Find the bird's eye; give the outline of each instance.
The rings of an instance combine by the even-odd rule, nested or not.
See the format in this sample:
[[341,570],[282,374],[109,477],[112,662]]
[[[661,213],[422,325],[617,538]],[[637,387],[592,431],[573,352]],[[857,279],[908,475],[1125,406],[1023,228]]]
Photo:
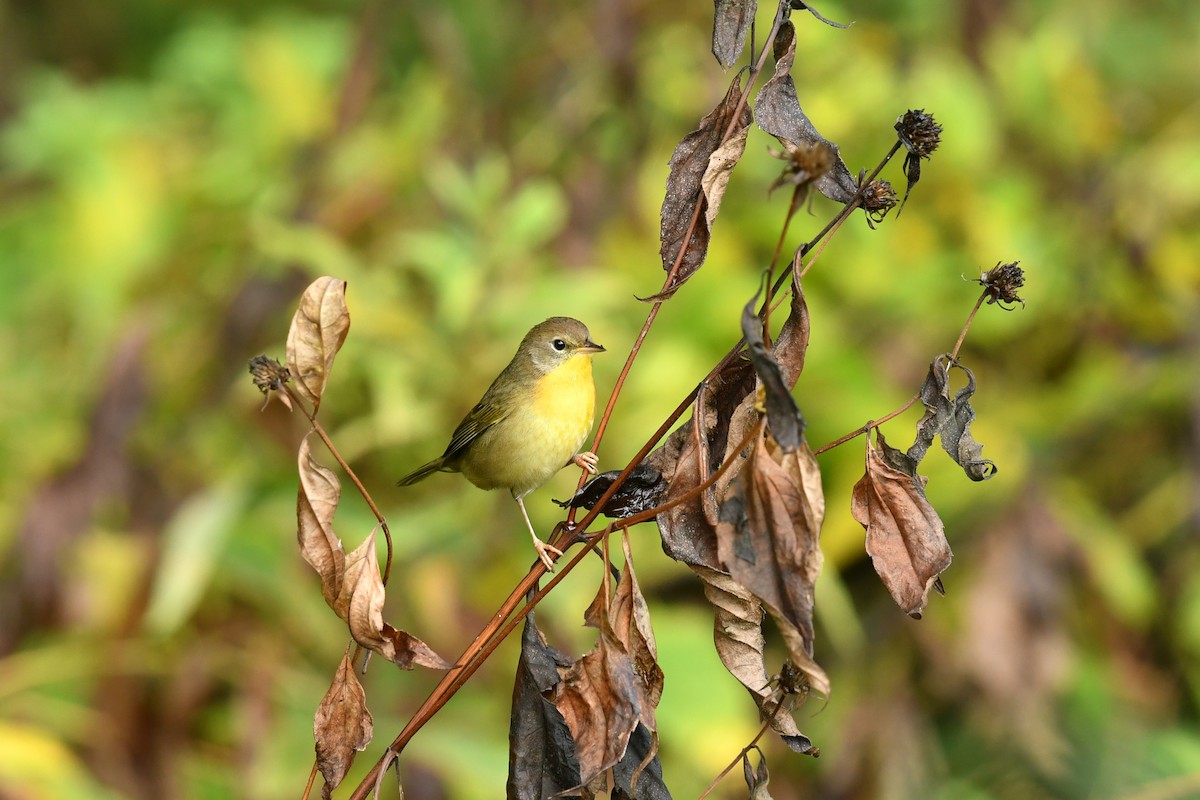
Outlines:
[[565,350],[567,346],[565,341],[561,339],[556,339],[552,341],[552,345],[556,351],[561,351]]

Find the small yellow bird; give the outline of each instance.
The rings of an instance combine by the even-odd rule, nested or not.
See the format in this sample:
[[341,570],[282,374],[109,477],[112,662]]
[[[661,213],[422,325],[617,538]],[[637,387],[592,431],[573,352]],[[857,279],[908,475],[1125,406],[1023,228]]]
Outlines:
[[592,427],[595,403],[591,356],[606,349],[591,341],[586,325],[570,317],[553,317],[533,327],[525,336],[512,360],[457,427],[443,455],[427,463],[398,481],[399,486],[409,486],[436,472],[459,472],[481,489],[508,489],[520,508],[542,563],[552,571],[553,555],[562,556],[562,552],[537,537],[522,499],[571,462],[595,474],[597,461],[595,453],[579,451]]

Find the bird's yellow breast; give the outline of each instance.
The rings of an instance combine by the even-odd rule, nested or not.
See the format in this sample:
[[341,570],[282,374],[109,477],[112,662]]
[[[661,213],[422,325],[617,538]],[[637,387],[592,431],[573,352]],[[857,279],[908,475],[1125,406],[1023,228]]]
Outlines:
[[516,496],[521,496],[544,484],[579,452],[592,426],[595,406],[595,393],[590,354],[576,354],[534,382],[527,403],[517,404],[503,421],[487,431],[465,454],[460,464],[461,471],[472,483],[485,489],[507,488]]

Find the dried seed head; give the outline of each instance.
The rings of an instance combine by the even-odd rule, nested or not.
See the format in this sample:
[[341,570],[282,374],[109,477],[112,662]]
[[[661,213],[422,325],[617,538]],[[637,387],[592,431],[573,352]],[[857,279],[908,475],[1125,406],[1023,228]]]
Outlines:
[[867,215],[869,224],[881,222],[889,211],[897,204],[897,196],[890,182],[882,179],[875,179],[861,188],[862,205]]
[[784,151],[768,148],[768,154],[785,162],[784,170],[771,186],[770,191],[781,185],[788,184],[799,186],[812,182],[828,172],[832,167],[836,158],[834,150],[828,143],[819,141],[797,145],[786,139],[780,139]]
[[1023,307],[1025,303],[1016,293],[1024,284],[1024,277],[1023,270],[1018,266],[1019,262],[999,263],[990,270],[984,273],[978,281],[985,289],[988,304],[997,303],[1007,310],[1011,310],[1012,306],[1006,304],[1020,303]]
[[252,376],[253,383],[265,394],[272,390],[279,391],[290,379],[290,375],[287,369],[278,361],[264,355],[258,355],[249,360],[249,370]]
[[943,128],[937,123],[932,115],[919,109],[908,111],[899,117],[894,127],[900,140],[911,154],[916,157],[928,159],[940,144],[940,138]]

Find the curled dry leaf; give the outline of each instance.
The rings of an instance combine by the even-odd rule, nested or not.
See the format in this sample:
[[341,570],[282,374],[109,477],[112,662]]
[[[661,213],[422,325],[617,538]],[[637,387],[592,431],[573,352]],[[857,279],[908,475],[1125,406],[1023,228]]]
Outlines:
[[597,597],[584,616],[587,624],[599,629],[600,637],[595,648],[568,668],[559,670],[561,680],[554,694],[554,701],[572,734],[582,782],[586,783],[624,758],[630,737],[639,723],[651,731],[656,729],[655,710],[662,693],[663,676],[656,660],[656,650],[647,607],[636,581],[626,533],[624,544],[626,556],[625,569],[612,598],[608,597],[606,585],[602,584]]
[[323,798],[329,798],[333,790],[340,784],[353,761],[356,752],[365,749],[371,740],[373,732],[373,721],[366,704],[364,691],[355,673],[348,649],[338,668],[331,686],[319,705],[314,718],[314,733],[317,765],[324,779]]
[[741,157],[752,116],[748,107],[743,105],[729,140],[723,143],[725,132],[730,126],[741,97],[741,77],[736,75],[725,97],[701,122],[698,129],[684,137],[673,153],[661,211],[660,250],[664,270],[669,273],[679,260],[679,266],[671,282],[663,291],[647,300],[654,301],[667,299],[702,265],[706,256],[712,225],[733,167]]
[[831,168],[814,182],[821,194],[837,202],[846,203],[853,199],[858,188],[854,177],[838,153],[838,147],[821,135],[801,108],[795,85],[790,73],[795,59],[795,36],[793,24],[786,20],[778,31],[774,44],[776,63],[773,77],[760,89],[755,102],[755,121],[763,130],[792,145],[810,147],[819,143],[831,149],[836,156]]
[[765,390],[765,408],[772,435],[785,452],[794,452],[800,446],[805,423],[777,362],[765,345],[762,320],[758,318],[755,308],[761,289],[743,309],[741,327],[750,358],[759,379]]
[[940,574],[950,565],[952,555],[941,520],[927,499],[920,479],[916,474],[916,463],[904,453],[887,445],[881,431],[875,429],[878,447],[873,446],[868,436],[865,474],[852,491],[852,515],[866,530],[866,549],[879,576],[899,606],[918,620],[928,600],[929,591],[938,583]]
[[716,652],[728,671],[749,691],[763,718],[769,720],[771,728],[796,752],[810,755],[817,752],[812,743],[798,728],[793,717],[777,706],[781,701],[772,685],[765,663],[765,638],[762,631],[764,614],[762,603],[747,589],[725,572],[696,565],[689,565],[702,581],[705,595],[714,610],[714,641]]
[[406,669],[410,669],[415,665],[436,669],[448,669],[454,665],[443,659],[417,638],[384,623],[382,614],[386,591],[380,575],[375,544],[375,533],[373,532],[353,552],[347,555],[344,582],[334,610],[347,622],[352,637],[361,645]]
[[345,301],[346,281],[324,276],[314,281],[304,292],[290,328],[287,340],[287,367],[293,378],[296,392],[311,403],[315,414],[319,406],[334,359],[348,333],[350,320]]
[[[981,456],[982,446],[974,440],[969,427],[976,415],[970,401],[977,389],[973,373],[953,360],[949,354],[942,354],[933,359],[919,395],[927,411],[917,425],[917,433],[914,443],[907,452],[909,458],[917,464],[923,459],[935,435],[940,437],[944,449],[963,469],[969,478],[975,481],[985,480],[997,473],[995,463]],[[951,367],[961,368],[966,375],[968,383],[951,398],[949,386],[949,371]]]
[[757,8],[757,0],[714,0],[714,21],[712,45],[712,53],[724,69],[728,69],[737,61],[744,47],[748,32],[753,22]]
[[342,587],[345,571],[345,555],[341,541],[333,532],[332,522],[340,497],[340,486],[335,474],[313,459],[307,436],[299,447],[298,465],[300,478],[297,505],[298,529],[298,544],[302,556],[319,575],[324,599],[331,608],[337,609],[337,599]]
[[717,534],[721,564],[735,580],[760,599],[780,627],[792,663],[804,673],[810,686],[822,694],[829,694],[829,679],[813,659],[813,604],[815,585],[823,560],[818,541],[825,508],[819,468],[806,443],[789,455],[763,437],[758,438],[746,466],[729,486],[721,507]]

